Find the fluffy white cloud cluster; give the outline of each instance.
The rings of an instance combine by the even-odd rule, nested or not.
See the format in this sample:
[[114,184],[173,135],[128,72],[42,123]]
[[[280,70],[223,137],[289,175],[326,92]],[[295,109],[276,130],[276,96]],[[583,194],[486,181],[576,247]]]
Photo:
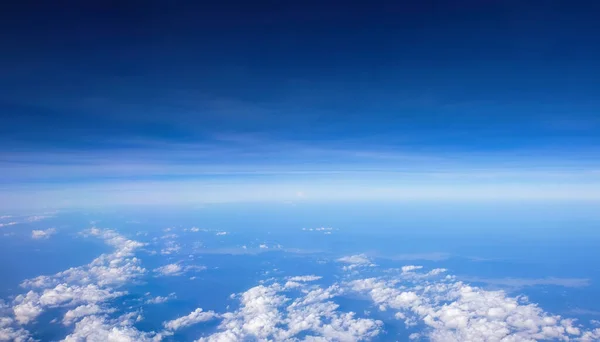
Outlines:
[[343,269],[347,271],[355,269],[361,267],[372,267],[377,266],[364,254],[355,255],[338,258],[337,261],[348,265],[344,266],[343,265]]
[[30,289],[27,293],[16,296],[12,304],[12,315],[16,324],[27,324],[33,321],[48,308],[64,307],[73,308],[67,311],[63,318],[63,323],[68,326],[88,316],[111,312],[112,310],[104,307],[102,303],[126,294],[126,292],[116,290],[116,288],[138,277],[144,273],[145,269],[140,266],[140,262],[134,255],[135,250],[143,246],[143,244],[129,239],[111,230],[104,230],[92,228],[84,232],[84,236],[97,236],[116,249],[111,253],[101,255],[88,264],[68,269],[50,276],[40,276],[23,282],[20,286]]
[[50,237],[52,235],[56,233],[56,229],[54,228],[49,228],[45,230],[33,230],[32,233],[32,238],[35,239],[46,239]]
[[6,305],[3,301],[0,300],[0,341],[11,341],[18,342],[33,341],[28,331],[20,327],[16,326],[15,322],[13,318],[9,317],[12,314],[10,306]]
[[[357,292],[367,296],[382,310],[393,309],[397,318],[403,320],[408,327],[420,322],[424,323],[428,328],[424,333],[432,341],[448,342],[455,341],[524,341],[553,340],[570,341],[574,340],[591,341],[600,337],[597,331],[583,331],[583,327],[576,325],[575,321],[546,313],[536,305],[529,303],[526,297],[508,297],[504,291],[489,291],[462,283],[449,276],[433,280],[427,278],[441,274],[443,269],[435,270],[417,277],[412,276],[413,271],[421,268],[409,265],[401,276],[393,279],[372,278],[350,281],[345,288],[351,292]],[[420,333],[412,337],[418,338]]]
[[169,321],[163,323],[163,325],[166,329],[170,331],[174,331],[202,322],[208,321],[213,319],[218,316],[215,312],[211,311],[205,311],[201,308],[197,308],[196,310],[185,316]]
[[306,288],[301,291],[304,295],[292,300],[285,295],[286,288],[277,283],[267,286],[262,285],[250,289],[240,295],[241,307],[236,311],[222,314],[223,320],[219,327],[220,331],[211,335],[197,340],[206,342],[221,341],[238,341],[250,339],[255,339],[259,341],[292,341],[302,334],[305,340],[324,341],[356,341],[367,340],[378,335],[381,330],[382,322],[373,319],[359,318],[352,312],[345,313],[337,311],[338,307],[331,299],[340,293],[339,287],[333,286],[325,289],[317,287]]
[[63,318],[63,325],[69,325],[83,317],[100,314],[101,313],[110,313],[116,311],[113,309],[107,309],[102,307],[95,303],[91,303],[93,304],[82,305],[70,310],[66,312]]
[[84,317],[76,323],[74,331],[63,340],[63,342],[78,342],[82,341],[93,342],[157,342],[163,339],[166,333],[144,332],[140,331],[133,326],[134,323],[141,320],[141,316],[136,313],[124,315],[115,319],[110,319],[106,316],[95,315]]
[[75,306],[84,303],[97,303],[102,302],[124,295],[126,292],[119,292],[108,289],[104,289],[100,288],[96,285],[91,284],[84,286],[65,284],[56,285],[54,288],[46,289],[40,294],[34,291],[30,291],[25,295],[19,295],[15,298],[13,308],[15,319],[22,324],[26,324],[35,319],[46,308],[50,308],[64,306]]
[[140,260],[134,256],[135,250],[145,245],[136,241],[130,240],[119,234],[111,230],[102,230],[95,228],[91,228],[82,235],[88,236],[96,236],[103,239],[107,244],[115,248],[115,252],[108,254],[102,254],[87,265],[71,268],[51,276],[41,276],[24,281],[21,286],[27,288],[46,288],[63,283],[83,285],[92,284],[96,284],[100,286],[118,286],[126,283],[142,275],[146,270],[140,266]]

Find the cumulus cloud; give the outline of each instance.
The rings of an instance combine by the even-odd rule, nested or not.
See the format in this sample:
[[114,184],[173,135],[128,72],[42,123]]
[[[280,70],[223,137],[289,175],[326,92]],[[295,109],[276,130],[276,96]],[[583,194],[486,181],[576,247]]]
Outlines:
[[69,324],[86,316],[111,311],[102,308],[101,303],[125,295],[126,291],[119,291],[115,289],[146,273],[144,269],[139,265],[140,261],[134,256],[135,250],[143,246],[143,244],[129,239],[111,230],[104,230],[92,228],[83,233],[84,236],[90,236],[99,237],[115,249],[112,253],[102,254],[87,265],[76,267],[48,276],[43,275],[23,282],[21,286],[30,290],[26,293],[16,296],[12,304],[12,312],[15,322],[21,324],[27,324],[33,321],[48,308],[65,307],[74,307],[65,314],[62,323]]
[[228,234],[228,232],[220,231],[221,232],[217,232],[216,235],[219,236],[223,236]]
[[240,308],[236,311],[223,314],[223,320],[219,326],[219,332],[199,339],[198,341],[238,341],[253,338],[259,340],[285,341],[293,340],[303,334],[305,340],[340,341],[356,341],[367,340],[376,336],[381,332],[382,321],[364,318],[357,318],[354,312],[338,312],[339,306],[330,300],[339,294],[339,288],[335,286],[327,288],[314,288],[305,292],[304,296],[292,300],[285,295],[286,288],[277,283],[267,286],[261,285],[250,289],[239,296],[241,303]]
[[185,316],[169,321],[163,323],[163,326],[167,329],[171,331],[175,331],[198,323],[208,321],[213,319],[218,316],[215,312],[211,311],[205,311],[201,308],[197,308],[196,310]]
[[14,300],[14,304],[13,308],[15,319],[21,324],[26,324],[34,320],[47,308],[66,306],[73,306],[85,303],[97,303],[102,302],[124,295],[125,292],[114,291],[110,289],[103,289],[93,284],[83,286],[65,284],[59,284],[53,288],[45,289],[40,295],[38,292],[30,291],[25,295],[18,295]]
[[141,316],[128,314],[115,319],[110,319],[106,316],[93,315],[84,317],[76,323],[74,331],[63,340],[65,342],[78,342],[82,341],[95,342],[118,341],[129,342],[145,342],[160,341],[165,334],[159,334],[152,332],[143,332],[132,326]]
[[18,224],[18,222],[14,221],[13,222],[1,223],[0,224],[0,228],[3,227],[10,226]]
[[424,273],[422,277],[412,277],[411,272],[419,268],[411,267],[411,271],[394,279],[372,278],[355,280],[348,283],[346,288],[350,291],[363,294],[382,310],[391,309],[396,311],[396,318],[404,320],[407,326],[411,326],[420,321],[428,328],[419,335],[425,335],[432,341],[446,342],[455,341],[501,341],[574,340],[591,341],[594,337],[594,331],[583,331],[581,326],[576,325],[574,320],[547,313],[524,297],[511,297],[502,291],[489,291],[457,281],[451,276],[446,276],[434,281],[426,277],[440,275],[441,271]]
[[336,259],[339,262],[348,264],[342,268],[345,270],[352,270],[359,267],[372,267],[377,266],[364,254],[356,254],[358,255],[347,256]]
[[78,320],[82,318],[87,316],[96,315],[101,313],[114,312],[114,309],[104,309],[99,305],[94,303],[92,304],[88,304],[79,306],[66,312],[63,318],[63,325],[69,325]]
[[160,304],[168,302],[170,300],[175,299],[177,298],[175,293],[173,292],[166,296],[157,296],[146,300],[145,303],[148,304]]
[[12,313],[9,305],[5,304],[1,299],[0,301],[0,341],[11,341],[18,342],[33,341],[28,331],[22,328],[17,326],[13,318],[9,317]]
[[32,233],[32,238],[35,239],[47,239],[52,235],[56,233],[56,229],[54,228],[48,228],[50,229],[42,230],[33,230]]

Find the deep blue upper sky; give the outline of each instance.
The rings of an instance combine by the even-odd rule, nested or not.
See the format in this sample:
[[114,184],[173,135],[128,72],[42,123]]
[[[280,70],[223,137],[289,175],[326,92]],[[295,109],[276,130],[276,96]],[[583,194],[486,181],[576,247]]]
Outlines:
[[493,148],[517,145],[593,144],[599,142],[600,42],[599,3],[590,1],[449,1],[402,2],[246,1],[205,2],[189,1],[84,2],[66,1],[32,5],[21,2],[17,8],[2,11],[1,98],[3,144],[10,140],[10,146],[35,143],[47,148],[57,145],[79,146],[104,140],[138,137],[189,141],[209,138],[216,133],[261,133],[280,139],[338,140],[360,138],[429,145]]
[[[555,167],[576,164],[587,165],[597,157],[600,140],[600,20],[600,3],[593,1],[468,1],[397,2],[269,1],[129,1],[109,2],[69,1],[2,4],[0,17],[3,48],[0,58],[0,155],[6,164],[78,163],[89,154],[99,161],[115,155],[145,163],[160,157],[196,165],[209,163],[284,164],[347,162],[347,152],[369,158],[401,154],[467,158],[472,164],[498,154],[497,164],[553,160],[548,165]],[[187,149],[206,151],[200,161]]]

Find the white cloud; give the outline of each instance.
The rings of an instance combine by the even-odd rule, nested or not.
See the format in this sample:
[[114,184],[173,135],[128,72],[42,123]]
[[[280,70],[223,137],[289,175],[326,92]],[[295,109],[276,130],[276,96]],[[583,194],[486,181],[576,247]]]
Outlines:
[[186,272],[191,271],[201,271],[207,268],[204,266],[193,265],[183,266],[179,263],[173,263],[156,268],[154,271],[155,272],[162,276],[177,276],[181,275]]
[[396,317],[405,321],[408,327],[420,321],[428,327],[420,335],[425,335],[432,341],[448,342],[455,341],[501,341],[574,340],[594,337],[594,331],[584,332],[581,326],[577,326],[574,320],[562,318],[561,316],[548,314],[536,305],[529,303],[525,297],[509,297],[502,291],[488,291],[456,281],[454,277],[449,276],[433,281],[427,275],[434,276],[443,273],[442,271],[430,272],[417,277],[412,277],[412,267],[410,272],[393,279],[373,278],[350,281],[347,287],[350,291],[364,294],[383,310],[390,308],[396,311]]
[[260,244],[259,247],[261,249],[268,249],[269,247],[265,244]]
[[16,321],[22,324],[26,324],[34,320],[43,312],[45,308],[50,308],[64,306],[74,306],[86,303],[97,303],[102,302],[124,295],[126,292],[119,292],[108,289],[100,289],[97,285],[91,284],[84,286],[63,284],[59,284],[53,288],[44,290],[41,295],[35,291],[30,291],[25,295],[19,295],[15,298],[13,309]]
[[115,248],[112,253],[101,255],[86,265],[71,268],[49,276],[42,275],[32,279],[25,280],[20,286],[31,289],[27,293],[16,296],[13,302],[12,313],[16,322],[20,324],[27,324],[33,321],[48,308],[65,307],[75,307],[66,313],[62,321],[66,324],[70,324],[86,316],[112,310],[100,307],[102,303],[124,295],[126,291],[117,291],[115,288],[123,285],[145,273],[145,269],[139,266],[140,262],[134,255],[135,250],[143,246],[140,242],[130,240],[111,230],[104,230],[92,228],[83,233],[84,236],[94,236],[103,239],[105,243]]
[[289,277],[288,279],[289,281],[300,282],[309,282],[318,280],[322,278],[321,276],[311,275],[307,275],[305,276],[297,276]]
[[177,264],[173,263],[175,264],[170,264],[159,267],[155,269],[154,268],[154,272],[161,274],[159,275],[168,276],[173,276],[182,274],[184,269],[180,264]]
[[420,269],[424,268],[422,266],[408,265],[406,266],[404,266],[401,268],[403,273],[405,273]]
[[165,243],[165,247],[161,249],[160,253],[164,255],[177,254],[181,249],[180,245],[174,241],[168,241]]
[[359,254],[355,255],[338,258],[337,261],[343,263],[347,264],[349,265],[343,267],[344,270],[352,270],[359,267],[372,267],[377,266],[364,254]]
[[166,296],[157,296],[146,300],[145,303],[148,304],[160,304],[165,303],[172,299],[176,299],[177,297],[175,293],[173,292]]
[[109,312],[114,312],[114,308],[109,310],[103,308],[97,304],[93,303],[94,304],[88,304],[79,306],[66,312],[63,318],[63,325],[69,325],[78,320],[84,317]]
[[18,224],[18,222],[14,222],[14,221],[12,222],[4,223],[0,223],[0,228],[3,227],[10,226]]
[[213,319],[218,316],[215,312],[211,311],[205,311],[201,308],[197,308],[196,310],[185,316],[169,321],[163,323],[163,326],[167,329],[171,331],[175,331],[198,323],[208,321]]
[[217,232],[216,235],[219,236],[227,235],[228,233],[229,232],[220,231],[222,232]]
[[382,326],[382,322],[370,319],[356,317],[355,313],[349,312],[338,312],[338,305],[329,300],[339,294],[339,288],[335,286],[324,289],[316,288],[306,292],[304,296],[291,301],[283,292],[287,289],[276,283],[268,286],[260,285],[240,294],[241,307],[236,311],[223,314],[223,320],[219,327],[220,331],[209,336],[201,338],[197,341],[237,341],[253,338],[258,340],[287,341],[293,340],[302,334],[306,335],[305,340],[338,341],[357,341],[372,338],[379,334]]
[[9,341],[18,342],[33,341],[28,331],[20,327],[16,326],[16,322],[13,318],[9,317],[12,314],[10,306],[6,305],[0,298],[0,341]]
[[63,342],[78,342],[82,341],[93,342],[159,342],[165,334],[161,334],[141,332],[133,326],[138,317],[134,315],[124,315],[116,319],[110,319],[105,316],[99,316],[96,315],[83,317],[80,321],[76,323],[74,331],[63,340]]
[[49,228],[45,230],[33,230],[32,233],[32,238],[35,239],[47,239],[52,235],[56,233],[56,229],[54,228]]

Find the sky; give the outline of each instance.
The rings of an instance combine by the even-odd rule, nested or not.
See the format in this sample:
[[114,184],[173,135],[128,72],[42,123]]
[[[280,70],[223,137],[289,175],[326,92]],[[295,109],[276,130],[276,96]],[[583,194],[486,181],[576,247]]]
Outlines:
[[600,199],[599,145],[600,141],[600,41],[599,2],[590,1],[464,1],[401,2],[281,1],[221,1],[210,4],[195,1],[47,2],[20,2],[1,5],[0,104],[0,203],[1,208],[92,206],[119,204],[192,204],[214,202],[391,200],[596,201]]

